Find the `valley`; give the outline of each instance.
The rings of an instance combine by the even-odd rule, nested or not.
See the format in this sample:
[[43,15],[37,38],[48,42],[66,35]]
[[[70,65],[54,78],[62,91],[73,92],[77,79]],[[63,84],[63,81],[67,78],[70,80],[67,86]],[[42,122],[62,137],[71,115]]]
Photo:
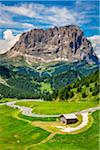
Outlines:
[[[51,150],[51,147],[57,150],[86,150],[90,149],[93,150],[97,150],[99,146],[98,144],[99,130],[99,111],[100,107],[99,102],[99,72],[99,66],[96,64],[88,64],[84,61],[69,63],[64,61],[48,63],[46,64],[42,63],[41,65],[37,63],[31,65],[21,61],[20,60],[10,61],[1,60],[0,69],[0,126],[0,149],[5,150],[43,150]],[[72,113],[77,114],[78,122],[72,124],[66,125],[60,122],[59,115],[64,114],[70,114]],[[87,146],[87,143],[92,136],[91,143]]]
[[[8,43],[8,47],[6,49],[4,44],[0,48],[2,52],[4,48],[4,53],[0,53],[0,150],[72,150],[99,150],[99,141],[100,107],[100,103],[99,64],[100,64],[99,59],[95,52],[94,48],[91,42],[83,30],[79,27],[80,23],[75,24],[70,24],[65,25],[65,18],[64,24],[60,22],[59,26],[51,26],[51,24],[46,24],[46,26],[50,26],[50,28],[35,28],[35,25],[23,22],[23,33],[21,30],[17,31],[13,28],[14,36],[10,29],[4,32],[3,40],[0,41],[1,45],[6,42]],[[59,17],[55,20],[56,15],[57,16],[61,14],[59,21],[65,16],[68,16],[68,23],[71,17],[75,22],[79,17],[75,19],[77,17],[76,13],[72,16],[73,11],[67,9],[64,7],[52,7],[49,6],[45,11],[41,12],[35,4],[34,11],[37,11],[32,13],[33,4],[32,6],[30,1],[30,5],[22,5],[13,9],[13,6],[1,6],[5,8],[1,12],[7,9],[4,15],[3,19],[6,18],[5,15],[11,8],[10,13],[13,17],[10,21],[15,24],[17,23],[12,19],[16,19],[20,13],[20,16],[16,26],[20,26],[21,22],[22,16],[28,15],[27,16],[26,20],[32,19],[31,23],[36,21],[32,18],[37,17],[37,22],[44,18],[43,22],[40,21],[36,26],[42,24],[46,21],[44,13],[48,13],[48,19],[53,20],[53,22],[57,21]],[[58,14],[54,15],[54,17],[50,17],[49,8],[51,8],[51,15],[56,13],[55,9]],[[39,5],[41,10],[48,6]],[[17,36],[18,40],[16,41],[16,37],[18,32],[22,33]],[[19,10],[16,17],[14,17],[18,8]],[[75,3],[75,7],[80,4]],[[71,11],[70,16],[67,14]],[[43,18],[41,18],[41,14],[43,14]],[[62,12],[59,13],[60,8]],[[28,29],[25,30],[26,25]],[[94,35],[93,38],[98,37]],[[84,20],[80,20],[81,23]],[[12,44],[15,40],[15,44]],[[14,14],[11,13],[14,11]]]
[[[96,100],[97,99],[98,91],[98,85],[97,85],[99,73],[98,72],[99,69],[97,64],[92,65],[86,64],[84,61],[75,63],[57,62],[56,63],[42,64],[41,66],[38,64],[34,64],[30,66],[27,66],[19,61],[19,64],[15,63],[17,62],[12,62],[12,63],[8,61],[6,62],[2,62],[1,60],[0,71],[0,76],[1,74],[0,83],[0,89],[1,97],[22,99],[24,98],[29,99],[38,98],[47,100],[58,99],[63,99],[61,95],[62,91],[68,91],[68,93],[65,99],[70,99],[71,101],[75,101],[83,99],[86,100],[86,96],[88,100],[89,99],[93,99],[94,96]],[[96,83],[97,92],[92,98],[92,96],[95,89],[95,85]],[[88,93],[85,93],[85,98],[83,92],[84,94],[85,90]],[[83,97],[82,96],[83,93]]]

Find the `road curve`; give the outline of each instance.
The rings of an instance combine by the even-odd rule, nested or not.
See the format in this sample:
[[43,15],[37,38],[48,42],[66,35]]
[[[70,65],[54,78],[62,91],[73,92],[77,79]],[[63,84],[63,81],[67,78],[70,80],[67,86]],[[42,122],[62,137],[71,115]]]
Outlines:
[[69,127],[59,126],[55,126],[60,129],[60,131],[64,132],[68,132],[68,133],[76,131],[81,129],[85,127],[88,123],[88,112],[83,112],[85,113],[81,113],[82,117],[82,123],[76,127]]
[[[15,103],[20,101],[17,100],[16,101],[8,102],[0,104],[0,105],[4,105],[4,104],[10,107],[19,109],[22,113],[24,115],[32,117],[58,117],[62,114],[52,115],[46,115],[42,114],[44,115],[41,114],[41,115],[33,113],[32,112],[32,108],[23,106],[16,105]],[[89,108],[78,112],[74,112],[75,114],[90,113],[91,113],[97,110],[100,110],[100,106],[96,106],[98,107]],[[43,100],[19,100],[22,101],[36,101],[43,102]]]
[[[82,116],[82,123],[76,127],[75,128],[73,127],[69,127],[59,126],[55,126],[61,130],[59,131],[65,132],[69,132],[67,133],[73,132],[79,130],[84,127],[88,124],[88,113],[91,113],[97,110],[100,110],[100,106],[96,106],[98,107],[95,107],[84,110],[78,112],[74,112],[74,114],[81,114]],[[16,105],[15,103],[19,101],[11,101],[13,102],[8,102],[1,104],[4,105],[4,104],[10,107],[19,109],[22,113],[24,115],[32,117],[44,117],[42,118],[51,117],[58,117],[62,114],[54,115],[41,115],[32,113],[32,108],[27,107],[23,106]],[[23,100],[26,101],[28,100]]]
[[21,109],[19,110],[23,113],[21,114],[32,117],[44,117],[42,118],[49,117],[53,117],[51,118],[55,117],[59,117],[59,115],[41,115],[32,113],[32,108],[27,107],[23,106],[16,105],[14,104],[18,101],[12,101],[14,102],[10,102],[4,103],[8,106],[14,108]]

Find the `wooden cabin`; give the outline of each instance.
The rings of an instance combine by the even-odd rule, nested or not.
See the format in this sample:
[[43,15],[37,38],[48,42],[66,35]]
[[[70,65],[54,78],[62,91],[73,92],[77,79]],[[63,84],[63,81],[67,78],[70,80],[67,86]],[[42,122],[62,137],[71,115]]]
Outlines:
[[60,119],[61,123],[68,124],[76,123],[78,121],[77,116],[73,113],[71,114],[64,114],[60,115]]

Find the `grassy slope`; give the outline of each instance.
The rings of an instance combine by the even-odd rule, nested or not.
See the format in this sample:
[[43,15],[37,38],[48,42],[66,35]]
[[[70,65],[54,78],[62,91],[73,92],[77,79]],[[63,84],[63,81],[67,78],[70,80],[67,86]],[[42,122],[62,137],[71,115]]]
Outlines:
[[47,143],[43,144],[40,145],[33,148],[33,149],[31,147],[31,150],[51,150],[51,149],[58,150],[99,150],[99,118],[100,120],[99,115],[99,111],[98,111],[94,113],[93,114],[94,120],[95,120],[93,125],[90,129],[83,133],[75,135],[57,135],[49,141]]
[[2,103],[14,101],[19,100],[15,98],[2,98],[0,101],[0,103]]
[[6,106],[0,106],[0,149],[3,150],[24,150],[25,147],[31,144],[37,143],[46,138],[49,134],[50,133],[46,131],[37,127],[35,127],[31,125],[26,122],[19,120],[13,117],[13,115],[17,113],[19,111],[14,109],[13,109]]
[[51,95],[53,91],[52,90],[50,83],[47,83],[41,82],[41,86],[40,89],[42,92],[45,91],[49,92]]
[[98,106],[97,105],[97,103],[88,101],[86,102],[80,102],[82,101],[78,102],[65,102],[49,101],[40,102],[32,101],[27,102],[23,101],[25,102],[17,102],[18,105],[27,106],[33,108],[33,112],[35,113],[42,114],[56,114],[69,113],[73,112],[78,111],[92,107]]
[[[86,85],[82,86],[82,88],[81,92],[77,92],[77,88],[74,88],[70,90],[73,91],[74,95],[74,98],[73,96],[70,100],[69,98],[68,101],[91,101],[95,102],[99,97],[99,94],[95,96],[92,95],[92,92],[90,92],[90,88],[92,88],[92,90],[95,86],[95,82],[92,83],[91,84],[90,82],[89,87],[84,86]],[[87,96],[84,98],[83,99],[82,94],[85,92]]]

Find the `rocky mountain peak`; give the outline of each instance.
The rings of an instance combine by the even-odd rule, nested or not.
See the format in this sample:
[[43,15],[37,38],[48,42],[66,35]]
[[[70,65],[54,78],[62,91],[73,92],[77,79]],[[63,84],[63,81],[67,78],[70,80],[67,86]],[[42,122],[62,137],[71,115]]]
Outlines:
[[48,62],[58,60],[63,60],[71,62],[81,60],[85,60],[90,63],[91,62],[97,61],[97,58],[95,54],[94,53],[93,48],[90,42],[84,35],[83,31],[77,26],[73,25],[69,25],[69,26],[60,27],[56,27],[45,30],[41,29],[34,29],[24,33],[20,36],[19,41],[17,41],[15,45],[9,50],[6,55],[9,57],[14,57],[21,56],[25,57],[27,61],[31,61],[31,62],[35,61],[42,62]]

